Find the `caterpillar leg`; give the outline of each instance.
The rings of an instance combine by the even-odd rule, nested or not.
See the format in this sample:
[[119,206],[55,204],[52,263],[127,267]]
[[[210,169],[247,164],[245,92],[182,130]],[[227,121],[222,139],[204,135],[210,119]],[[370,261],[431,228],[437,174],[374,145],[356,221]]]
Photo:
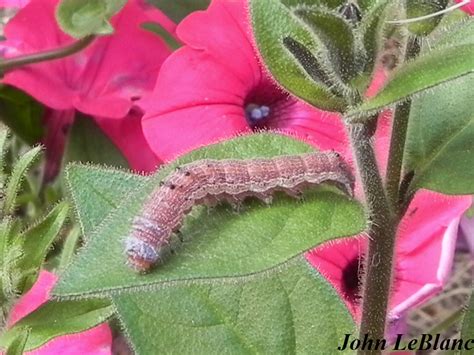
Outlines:
[[258,193],[254,196],[263,202],[267,205],[269,205],[272,203],[273,199],[273,195],[270,193]]
[[302,200],[304,199],[304,195],[302,191],[298,188],[288,188],[283,191],[287,194],[287,195],[294,198],[298,200]]

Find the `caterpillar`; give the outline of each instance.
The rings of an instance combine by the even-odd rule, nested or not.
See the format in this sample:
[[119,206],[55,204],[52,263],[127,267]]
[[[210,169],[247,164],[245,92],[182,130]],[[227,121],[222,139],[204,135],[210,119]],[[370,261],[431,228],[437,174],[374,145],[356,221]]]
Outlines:
[[224,160],[201,160],[179,167],[172,173],[154,190],[146,201],[140,213],[133,219],[131,233],[125,238],[125,252],[130,266],[138,272],[145,272],[158,262],[163,261],[165,248],[169,246],[172,234],[179,229],[186,214],[196,205],[201,204],[214,205],[222,200],[238,206],[245,198],[253,196],[268,204],[272,201],[272,192],[280,190],[293,197],[301,198],[303,189],[310,186],[327,182],[334,184],[351,196],[353,192],[354,178],[348,166],[336,152],[314,152],[297,155],[241,160],[230,159]]

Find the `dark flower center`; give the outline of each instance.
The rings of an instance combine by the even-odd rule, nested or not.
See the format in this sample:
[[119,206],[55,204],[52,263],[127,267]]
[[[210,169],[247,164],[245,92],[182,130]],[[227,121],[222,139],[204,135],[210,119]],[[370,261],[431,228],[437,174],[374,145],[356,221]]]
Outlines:
[[353,303],[358,303],[361,297],[359,291],[360,281],[360,277],[363,265],[359,257],[356,257],[348,263],[342,271],[342,290],[347,300]]

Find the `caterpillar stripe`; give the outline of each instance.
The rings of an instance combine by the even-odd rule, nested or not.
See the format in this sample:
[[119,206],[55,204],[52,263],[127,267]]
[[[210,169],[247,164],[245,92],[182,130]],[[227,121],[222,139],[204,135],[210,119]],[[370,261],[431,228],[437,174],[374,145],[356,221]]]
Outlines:
[[303,188],[325,182],[333,183],[344,190],[347,194],[352,195],[354,182],[354,178],[348,166],[336,152],[313,152],[304,154],[263,159],[239,160],[201,160],[182,166],[172,173],[154,190],[146,201],[139,215],[134,218],[130,235],[125,239],[125,249],[128,259],[128,264],[137,271],[144,272],[150,269],[154,264],[163,260],[165,248],[169,246],[172,233],[178,230],[186,214],[197,204],[213,205],[221,201],[226,201],[232,204],[240,204],[246,197],[253,196],[267,203],[271,202],[273,192],[277,190],[283,191],[292,197],[301,197]]

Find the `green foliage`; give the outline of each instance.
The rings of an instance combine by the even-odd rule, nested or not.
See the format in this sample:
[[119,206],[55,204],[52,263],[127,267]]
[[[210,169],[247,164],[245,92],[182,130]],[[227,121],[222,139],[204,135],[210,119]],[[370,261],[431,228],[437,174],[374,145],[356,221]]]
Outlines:
[[39,157],[42,148],[38,146],[30,150],[20,157],[13,167],[13,169],[9,179],[6,185],[5,195],[2,208],[3,212],[3,215],[8,215],[13,213],[15,209],[16,205],[16,201],[21,184],[27,172]]
[[167,0],[148,0],[146,1],[155,6],[165,13],[168,17],[176,23],[178,23],[185,17],[189,14],[194,11],[203,10],[207,8],[211,0],[175,0],[171,1]]
[[30,329],[26,328],[23,332],[16,334],[16,335],[12,340],[6,350],[5,354],[8,355],[23,355],[25,350],[26,343],[30,333]]
[[[31,149],[12,162],[12,169],[7,169],[6,151],[11,148],[11,140],[7,138],[8,132],[4,130],[0,134],[1,161],[0,172],[2,179],[3,208],[0,220],[0,325],[4,324],[11,306],[18,296],[28,290],[36,280],[40,268],[53,242],[60,232],[67,216],[69,206],[64,202],[59,204],[46,216],[38,220],[34,226],[29,226],[25,222],[29,220],[24,217],[22,209],[17,207],[18,192],[22,191],[24,186],[23,182],[32,165],[39,155],[40,147]],[[24,338],[18,337],[18,347]],[[4,187],[3,181],[8,181]]]
[[346,82],[354,77],[358,69],[357,64],[355,41],[354,34],[352,30],[352,25],[338,14],[330,11],[318,8],[301,8],[294,11],[296,16],[303,20],[313,32],[316,37],[320,39],[320,44],[324,46],[328,62],[332,63],[333,69],[341,80]]
[[[413,193],[419,188],[425,188],[449,194],[468,194],[474,192],[474,173],[471,167],[474,166],[474,115],[472,111],[472,90],[474,82],[474,74],[470,74],[436,87],[424,93],[415,97],[412,101],[405,151],[404,169],[405,173],[414,172],[414,177],[411,183],[409,192]],[[442,36],[437,35],[432,43],[433,51],[441,50],[452,51],[457,55],[456,49],[458,45],[474,45],[474,20],[468,20],[456,25],[450,25],[443,32]],[[471,68],[474,69],[474,61],[470,58]]]
[[[118,316],[132,340],[136,353],[149,353],[150,349],[171,349],[185,352],[194,344],[199,351],[205,351],[207,346],[224,346],[232,352],[247,351],[306,351],[310,346],[332,350],[344,332],[352,332],[354,326],[350,316],[332,288],[308,264],[302,254],[313,246],[336,237],[356,234],[365,227],[364,213],[358,205],[333,189],[318,188],[307,194],[303,203],[278,196],[270,209],[255,201],[245,204],[245,210],[237,215],[222,205],[208,212],[204,207],[195,208],[182,227],[183,242],[167,262],[148,275],[138,275],[126,266],[123,251],[123,238],[129,233],[131,221],[138,212],[150,191],[177,166],[202,158],[248,158],[302,153],[312,149],[305,144],[282,136],[262,134],[239,138],[192,152],[178,161],[164,168],[153,177],[138,177],[120,172],[78,165],[68,167],[67,180],[88,241],[78,256],[66,270],[53,292],[59,298],[109,296],[117,308]],[[331,314],[323,326],[314,325],[313,320],[319,317],[323,309]],[[84,224],[85,217],[96,213],[104,219],[94,219],[94,225]],[[314,336],[314,326],[318,327],[318,337]]]
[[68,211],[69,207],[67,203],[63,202],[53,208],[49,214],[44,217],[38,224],[30,228],[24,232],[18,237],[22,244],[23,255],[18,264],[23,273],[24,284],[20,290],[29,290],[37,278],[40,266],[42,265],[51,246],[58,235],[68,215]]
[[6,347],[11,348],[11,344],[18,339],[24,339],[29,334],[24,342],[24,350],[29,351],[39,347],[55,337],[67,334],[80,332],[94,327],[110,318],[114,312],[114,308],[107,300],[89,300],[85,301],[75,300],[67,301],[50,301],[44,304],[34,312],[21,319],[10,329],[0,337],[0,347]]
[[472,168],[474,164],[474,113],[472,109],[472,90],[474,83],[474,73],[438,87],[413,100],[407,135],[405,169],[406,173],[412,171],[416,174],[411,185],[412,192],[419,188],[425,188],[449,194],[474,194],[474,172]]
[[348,114],[350,120],[364,119],[388,106],[401,101],[415,94],[454,79],[468,74],[474,70],[474,45],[471,44],[460,45],[440,48],[427,53],[408,63],[399,68],[391,77],[385,87],[381,90],[373,97],[367,100]]
[[23,92],[13,87],[5,85],[0,85],[0,120],[1,120],[12,129],[12,131],[22,139],[29,144],[35,144],[41,139],[43,132],[41,121],[44,109],[39,103]]
[[113,28],[109,21],[110,17],[119,12],[126,3],[126,0],[61,0],[57,8],[56,14],[56,18],[62,30],[68,34],[76,38],[82,38],[89,35],[102,34],[108,34],[113,33]]
[[290,9],[279,0],[270,0],[266,1],[252,0],[250,4],[254,34],[261,53],[269,70],[278,82],[292,93],[315,106],[331,111],[344,111],[346,103],[343,98],[331,90],[330,74],[326,63],[320,60],[316,54],[320,46],[310,29],[297,19]]

